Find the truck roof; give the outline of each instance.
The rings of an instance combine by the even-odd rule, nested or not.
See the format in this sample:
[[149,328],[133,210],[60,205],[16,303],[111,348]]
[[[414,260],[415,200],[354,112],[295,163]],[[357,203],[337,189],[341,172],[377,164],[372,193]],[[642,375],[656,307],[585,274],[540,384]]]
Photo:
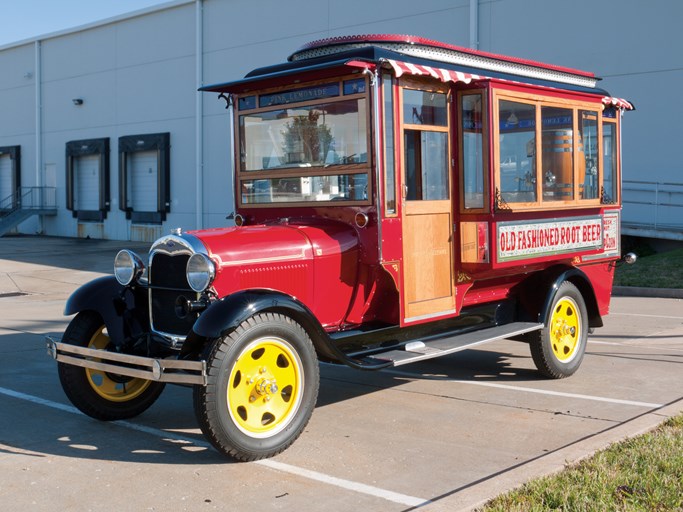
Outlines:
[[589,72],[523,59],[474,50],[413,36],[375,34],[371,35],[347,36],[313,41],[304,45],[289,56],[286,62],[255,69],[240,80],[204,86],[199,90],[230,93],[240,93],[255,89],[262,85],[273,86],[290,84],[295,75],[316,72],[320,78],[332,76],[348,66],[372,68],[384,65],[390,61],[397,61],[479,75],[480,79],[499,79],[598,95],[609,95],[606,91],[596,87],[599,78]]

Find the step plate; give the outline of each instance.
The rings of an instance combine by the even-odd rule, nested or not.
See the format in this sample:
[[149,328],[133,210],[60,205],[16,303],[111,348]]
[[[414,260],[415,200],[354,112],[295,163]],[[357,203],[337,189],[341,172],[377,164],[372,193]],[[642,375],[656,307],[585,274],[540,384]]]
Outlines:
[[422,342],[418,340],[408,343],[403,349],[397,349],[377,354],[371,357],[364,358],[364,363],[377,365],[389,363],[393,366],[399,366],[446,355],[473,347],[481,344],[515,336],[541,329],[544,324],[528,322],[518,322],[494,327],[427,342]]

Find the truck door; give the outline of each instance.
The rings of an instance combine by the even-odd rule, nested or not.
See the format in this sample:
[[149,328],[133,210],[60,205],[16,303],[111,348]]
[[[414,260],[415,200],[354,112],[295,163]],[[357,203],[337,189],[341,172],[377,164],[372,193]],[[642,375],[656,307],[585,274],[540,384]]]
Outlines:
[[401,89],[402,134],[403,228],[403,286],[404,322],[410,322],[454,312],[455,308],[453,288],[453,218],[451,196],[448,91],[447,87],[417,82],[403,82]]

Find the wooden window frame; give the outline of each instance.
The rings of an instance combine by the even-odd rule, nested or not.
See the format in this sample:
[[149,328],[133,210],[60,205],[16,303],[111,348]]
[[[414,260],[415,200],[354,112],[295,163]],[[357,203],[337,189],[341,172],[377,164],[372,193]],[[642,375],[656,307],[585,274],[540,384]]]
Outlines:
[[[397,92],[399,88],[396,84],[396,80],[391,73],[384,71],[381,76],[381,88],[382,136],[383,168],[382,185],[384,189],[382,209],[384,218],[395,218],[399,216],[399,206],[401,199],[399,188],[400,179],[397,175],[398,164],[401,160],[399,151],[402,146],[397,129],[401,122],[400,115],[397,110]],[[393,191],[389,185],[386,178],[389,173],[393,173]],[[388,208],[388,198],[391,192],[394,202],[393,211]],[[387,143],[387,138],[390,134],[393,139],[393,147],[390,149]],[[392,157],[391,169],[387,169],[387,155]],[[387,118],[391,118],[391,126],[387,122]],[[387,100],[387,92],[391,97]],[[386,109],[388,101],[390,109]]]
[[[451,128],[451,111],[452,91],[449,85],[412,77],[400,78],[398,86],[399,137],[400,143],[401,181],[402,186],[399,198],[402,202],[407,202],[405,176],[406,168],[404,138],[406,130],[435,132],[447,134],[447,145],[448,157],[447,161],[448,193],[448,199],[441,200],[453,202],[453,189],[454,181],[453,177]],[[404,102],[403,93],[405,89],[439,93],[446,95],[446,126],[406,123],[404,119]],[[411,202],[419,202],[422,200],[411,200]]]
[[[458,179],[459,195],[459,212],[462,214],[477,214],[488,213],[490,209],[490,165],[489,158],[491,143],[489,127],[489,91],[483,88],[458,90],[456,94],[457,128],[458,167],[460,171]],[[479,95],[482,102],[482,149],[483,192],[483,206],[480,208],[465,208],[464,163],[463,131],[462,129],[463,115],[461,104],[462,96]]]
[[[542,107],[553,107],[571,109],[573,117],[572,129],[574,134],[578,133],[579,127],[579,111],[591,111],[597,115],[598,140],[602,141],[602,126],[603,120],[601,103],[584,100],[531,93],[499,88],[494,88],[492,96],[493,120],[493,127],[491,135],[491,141],[493,145],[493,186],[495,193],[493,209],[497,210],[526,211],[574,209],[597,206],[601,206],[601,198],[581,199],[579,192],[578,169],[578,137],[573,135],[573,162],[572,166],[573,178],[573,198],[566,200],[543,201],[542,178],[539,171],[542,167],[542,134],[543,130],[541,113]],[[499,196],[501,188],[500,149],[499,141],[500,137],[500,99],[534,106],[536,123],[535,129],[536,151],[534,156],[537,200],[533,202],[507,203]],[[598,148],[598,172],[599,178],[598,189],[602,191],[604,175],[604,161],[602,143],[601,141]]]
[[[620,123],[621,113],[617,110],[616,117],[612,118],[601,116],[599,124],[599,147],[600,167],[603,171],[599,185],[601,204],[613,205],[621,205],[622,198],[621,182],[621,148]],[[604,177],[605,173],[604,166],[604,123],[614,124],[615,130],[615,137],[613,142],[614,146],[612,150],[615,156],[615,166],[614,187],[616,195],[610,202],[603,202],[604,198]]]
[[[350,74],[335,78],[297,83],[295,87],[289,85],[237,94],[234,99],[234,123],[235,129],[234,156],[236,180],[235,184],[236,188],[235,193],[238,207],[247,209],[264,208],[312,207],[329,206],[364,206],[371,205],[373,201],[373,163],[375,159],[372,132],[372,102],[369,79],[365,77],[365,92],[354,94],[344,94],[343,87],[345,81],[361,78],[358,74]],[[256,114],[280,109],[290,106],[303,107],[317,105],[322,102],[330,103],[363,98],[366,103],[366,134],[367,162],[355,164],[336,165],[331,168],[319,167],[306,168],[305,174],[300,167],[283,168],[276,170],[267,170],[247,171],[242,169],[240,150],[242,139],[242,131],[240,125],[240,116],[247,114]],[[367,200],[332,201],[334,200],[321,201],[275,202],[265,203],[243,203],[242,198],[242,183],[250,180],[305,177],[342,176],[340,175],[367,175]],[[340,84],[340,96],[323,98],[300,102],[285,103],[266,107],[258,107],[260,96],[296,89],[334,83]],[[239,98],[255,96],[256,108],[239,109]]]

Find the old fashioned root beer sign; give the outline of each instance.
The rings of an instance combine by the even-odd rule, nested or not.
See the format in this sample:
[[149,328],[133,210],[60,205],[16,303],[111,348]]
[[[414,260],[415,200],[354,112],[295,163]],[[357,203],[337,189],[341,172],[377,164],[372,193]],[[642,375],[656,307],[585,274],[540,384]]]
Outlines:
[[604,242],[603,216],[598,216],[572,217],[558,219],[518,222],[501,222],[497,224],[497,261],[501,262],[581,251],[602,249]]

